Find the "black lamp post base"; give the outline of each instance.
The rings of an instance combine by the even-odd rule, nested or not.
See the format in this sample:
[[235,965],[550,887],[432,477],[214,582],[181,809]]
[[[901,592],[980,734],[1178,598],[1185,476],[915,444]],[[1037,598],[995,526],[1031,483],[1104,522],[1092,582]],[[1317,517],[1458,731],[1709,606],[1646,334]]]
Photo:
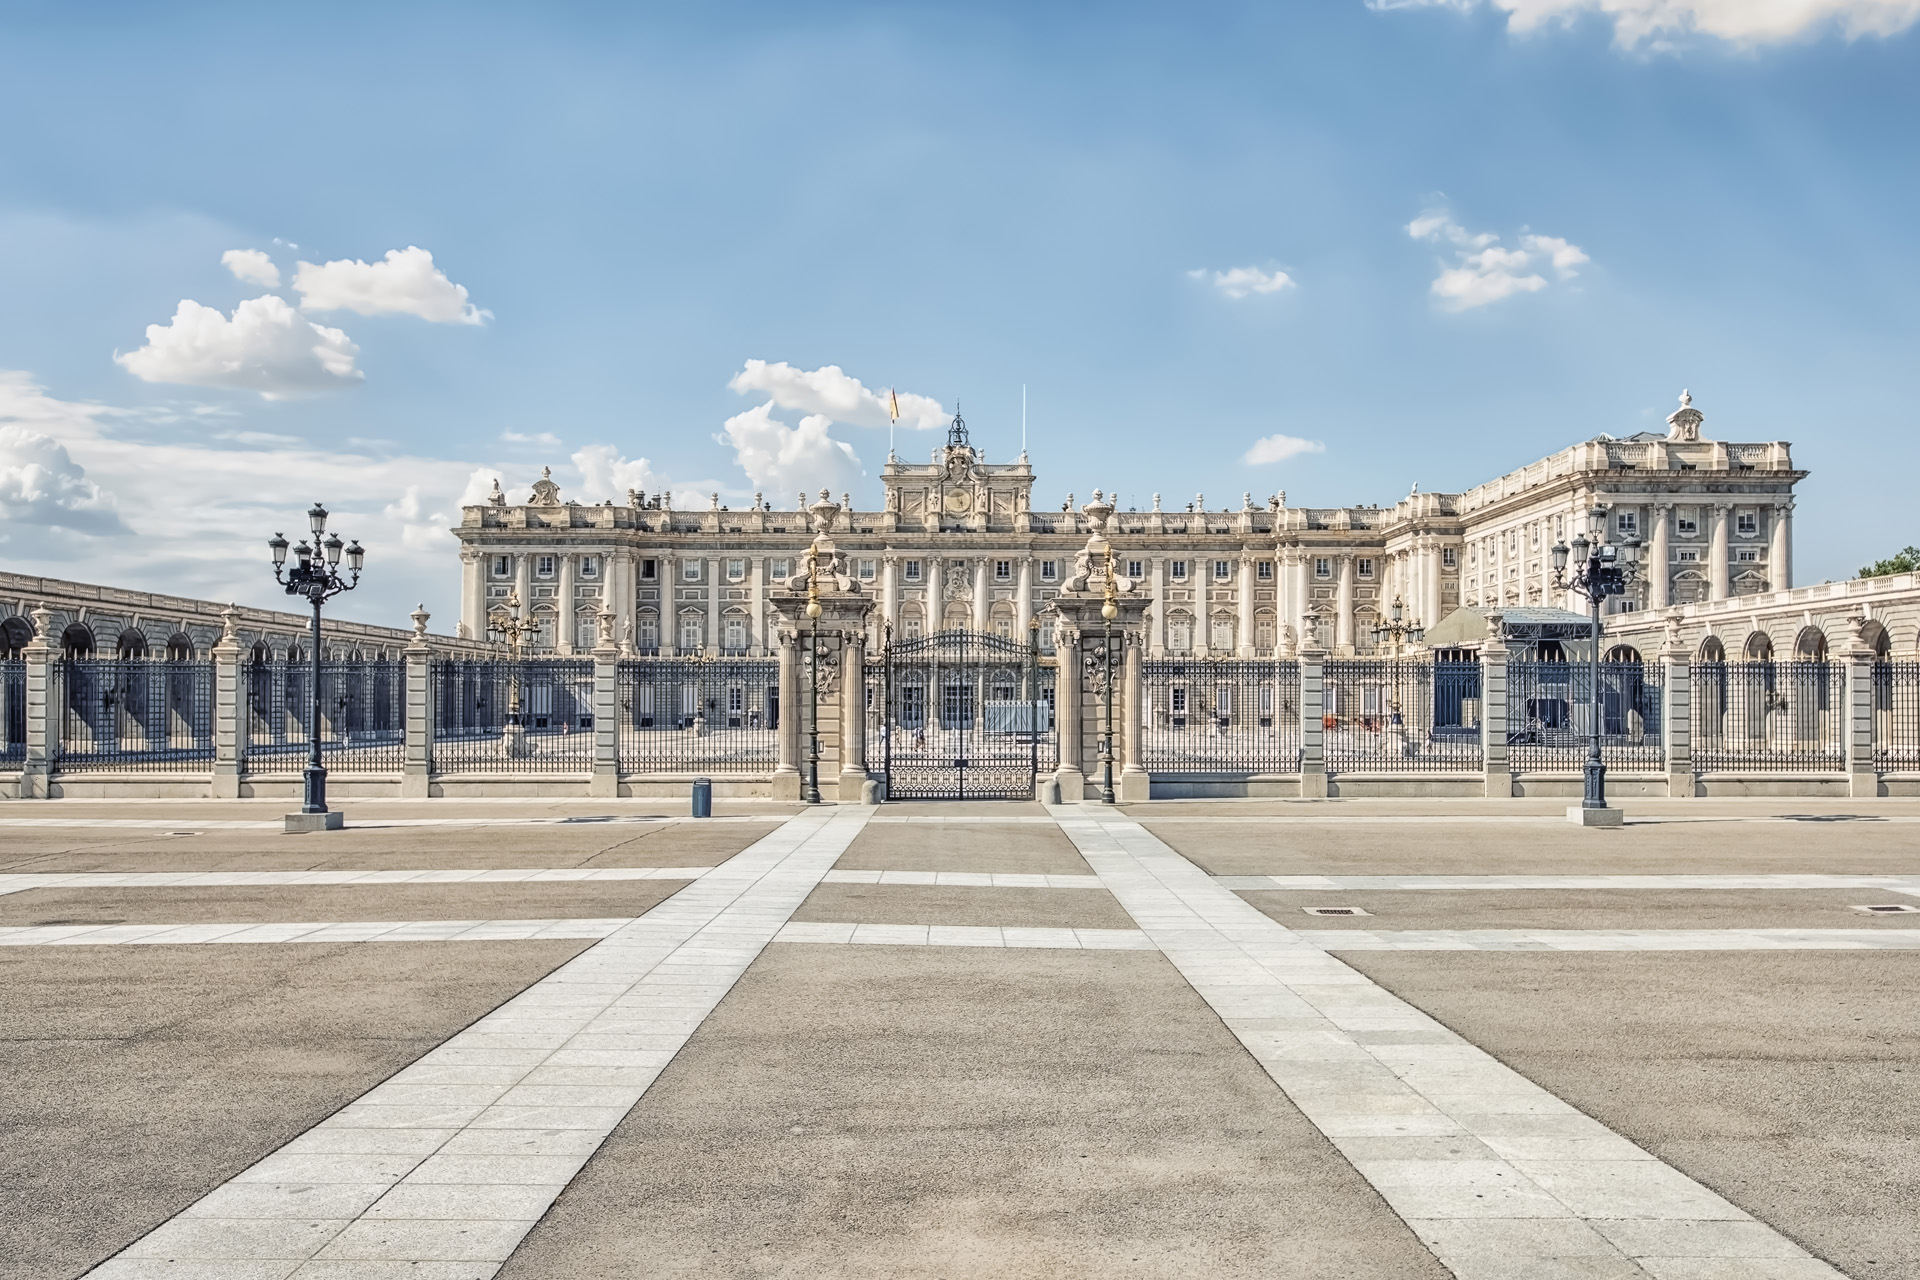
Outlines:
[[285,832],[289,834],[304,834],[314,832],[344,829],[344,814],[338,810],[319,813],[294,813],[285,815]]
[[1624,823],[1624,813],[1619,807],[1588,807],[1583,805],[1569,807],[1566,812],[1568,820],[1576,825],[1592,828],[1615,828],[1622,827]]

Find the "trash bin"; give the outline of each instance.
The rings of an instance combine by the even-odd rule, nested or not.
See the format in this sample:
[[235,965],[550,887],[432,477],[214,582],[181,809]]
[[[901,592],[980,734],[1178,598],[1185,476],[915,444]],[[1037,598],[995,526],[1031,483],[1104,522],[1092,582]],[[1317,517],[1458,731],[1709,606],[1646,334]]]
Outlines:
[[693,781],[691,799],[691,816],[697,818],[708,818],[712,816],[712,784],[709,778],[698,778]]

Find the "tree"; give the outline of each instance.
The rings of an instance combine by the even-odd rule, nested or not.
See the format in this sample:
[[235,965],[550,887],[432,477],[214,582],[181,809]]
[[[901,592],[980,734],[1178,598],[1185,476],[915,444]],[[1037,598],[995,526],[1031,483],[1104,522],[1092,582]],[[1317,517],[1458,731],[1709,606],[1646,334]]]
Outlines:
[[1920,547],[1908,546],[1892,557],[1862,568],[1856,575],[1860,578],[1867,578],[1915,572],[1920,572]]

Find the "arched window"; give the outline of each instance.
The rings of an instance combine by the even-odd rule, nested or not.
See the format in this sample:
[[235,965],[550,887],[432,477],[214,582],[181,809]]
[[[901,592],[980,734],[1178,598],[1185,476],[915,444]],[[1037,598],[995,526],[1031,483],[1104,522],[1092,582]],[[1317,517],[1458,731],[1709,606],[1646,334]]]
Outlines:
[[1613,646],[1604,653],[1603,661],[1610,663],[1639,663],[1643,661],[1642,657],[1638,650],[1631,645],[1621,644]]
[[0,623],[0,659],[16,659],[21,657],[24,649],[33,637],[33,629],[30,622],[21,617],[11,617]]
[[137,629],[129,628],[121,632],[116,643],[116,655],[122,659],[143,659],[150,655],[146,636]]
[[96,646],[93,632],[83,623],[76,622],[66,627],[62,635],[61,643],[63,658],[90,658],[94,656]]
[[1752,661],[1772,661],[1774,656],[1772,639],[1765,632],[1754,632],[1748,638],[1743,648],[1746,659]]
[[1796,637],[1794,655],[1797,661],[1826,661],[1828,657],[1828,642],[1825,633],[1817,627],[1809,626],[1802,629]]
[[1726,659],[1726,651],[1723,643],[1717,636],[1709,635],[1703,639],[1699,651],[1699,660],[1704,663],[1724,663]]

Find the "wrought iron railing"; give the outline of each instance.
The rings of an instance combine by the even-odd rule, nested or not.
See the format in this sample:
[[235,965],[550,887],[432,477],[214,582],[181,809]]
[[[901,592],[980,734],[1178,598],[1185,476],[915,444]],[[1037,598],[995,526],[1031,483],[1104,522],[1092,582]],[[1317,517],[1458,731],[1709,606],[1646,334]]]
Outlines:
[[210,772],[214,756],[212,664],[206,662],[78,658],[61,660],[54,667],[60,711],[60,739],[57,767],[61,771]]
[[[995,634],[953,629],[922,637],[897,640],[866,664],[864,687],[869,766],[882,774],[891,799],[1031,798],[1038,775],[1056,770],[1060,762],[1056,692],[1057,664],[1027,645]],[[1099,675],[1088,671],[1088,706],[1099,707]],[[1123,728],[1116,716],[1115,735]]]
[[1882,661],[1875,663],[1873,677],[1873,742],[1876,767],[1883,772],[1920,770],[1920,661]]
[[24,659],[0,659],[0,763],[12,767],[24,760],[26,740],[26,672]]
[[1846,701],[1844,664],[1820,661],[1696,663],[1691,668],[1692,762],[1696,773],[1737,772],[1839,772],[1845,768]]
[[[1581,771],[1585,764],[1595,717],[1592,669],[1588,663],[1510,660],[1507,665],[1507,734],[1509,766],[1514,773]],[[1662,728],[1664,709],[1663,664],[1656,662],[1602,662],[1599,668],[1601,755],[1609,770],[1656,771],[1663,767]]]
[[1391,659],[1331,658],[1323,663],[1323,749],[1328,774],[1351,772],[1414,773],[1480,771],[1482,764],[1481,729],[1481,672],[1478,662]]
[[439,659],[431,667],[434,712],[431,766],[437,773],[590,773],[594,756],[593,662],[579,659]]
[[[405,759],[406,706],[406,662],[400,659],[322,661],[320,675],[320,742],[323,764],[332,773],[400,773]],[[241,667],[245,771],[250,775],[298,774],[305,768],[310,752],[309,736],[311,669],[308,663],[250,662]]]
[[1141,736],[1143,765],[1152,774],[1239,776],[1298,772],[1300,755],[1300,681],[1297,661],[1235,659],[1150,659],[1142,664],[1144,712]]
[[713,660],[668,657],[624,660],[617,667],[619,717],[616,740],[620,772],[630,774],[731,774],[771,772],[776,763],[778,725],[783,712],[779,700],[777,660],[727,657]]

